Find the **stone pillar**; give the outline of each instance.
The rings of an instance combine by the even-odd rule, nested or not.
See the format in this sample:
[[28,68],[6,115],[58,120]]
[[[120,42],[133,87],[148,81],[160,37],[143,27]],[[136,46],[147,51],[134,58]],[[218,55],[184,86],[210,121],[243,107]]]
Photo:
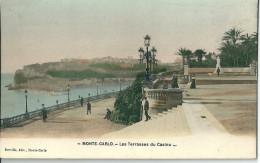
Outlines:
[[182,105],[182,101],[183,97],[182,94],[183,90],[179,88],[172,88],[174,89],[170,89],[168,92],[168,100],[166,101],[167,109],[171,109],[173,107],[177,107],[177,105]]
[[188,74],[188,65],[184,65],[184,76],[187,76]]

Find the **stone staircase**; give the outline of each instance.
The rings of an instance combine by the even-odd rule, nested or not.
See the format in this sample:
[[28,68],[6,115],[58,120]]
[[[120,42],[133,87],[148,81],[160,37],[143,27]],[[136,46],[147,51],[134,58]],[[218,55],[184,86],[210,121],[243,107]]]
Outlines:
[[118,131],[117,131],[103,135],[104,138],[155,138],[180,137],[190,135],[191,133],[184,111],[183,107],[180,105],[175,108],[173,108],[153,116],[152,116],[151,120],[147,121],[143,120],[137,123]]

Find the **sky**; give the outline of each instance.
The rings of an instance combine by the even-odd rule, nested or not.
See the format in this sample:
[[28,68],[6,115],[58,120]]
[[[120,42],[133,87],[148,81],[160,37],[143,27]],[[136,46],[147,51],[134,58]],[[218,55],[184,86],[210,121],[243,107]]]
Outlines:
[[144,46],[144,35],[151,35],[151,47],[154,46],[157,50],[157,58],[163,62],[173,63],[179,56],[177,54],[179,48],[187,48],[193,51],[197,49],[203,49],[207,52],[218,52],[221,43],[221,39],[226,31],[234,27],[238,29],[241,29],[250,34],[257,31],[257,0],[2,0],[1,15],[1,35],[2,39],[1,50],[1,71],[4,73],[13,73],[18,69],[22,69],[24,65],[39,63],[60,61],[65,58],[91,58],[109,56],[123,58],[130,56],[139,58],[138,49]]

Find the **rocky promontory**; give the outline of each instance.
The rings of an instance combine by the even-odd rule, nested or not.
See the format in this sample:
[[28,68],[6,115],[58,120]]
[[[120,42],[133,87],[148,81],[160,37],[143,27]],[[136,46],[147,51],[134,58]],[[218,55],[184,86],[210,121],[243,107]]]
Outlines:
[[100,83],[106,84],[107,83],[116,83],[129,81],[133,81],[136,74],[143,69],[139,68],[132,69],[131,67],[127,68],[122,68],[118,65],[106,64],[103,63],[97,64],[75,63],[71,62],[49,62],[51,63],[37,64],[27,65],[22,69],[16,70],[14,80],[10,89],[31,89],[36,90],[55,91],[66,90],[69,83],[70,87],[85,87],[93,85]]

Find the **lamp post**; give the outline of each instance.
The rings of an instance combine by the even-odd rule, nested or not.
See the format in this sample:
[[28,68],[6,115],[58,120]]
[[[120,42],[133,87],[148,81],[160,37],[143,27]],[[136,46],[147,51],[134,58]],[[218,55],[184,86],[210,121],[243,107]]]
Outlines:
[[25,91],[24,94],[25,92],[26,104],[26,114],[28,114],[27,101],[27,95],[28,91],[26,89]]
[[151,37],[148,35],[147,34],[144,38],[144,43],[146,47],[146,55],[145,53],[146,61],[146,79],[149,80],[149,75],[150,77],[149,70],[149,62],[150,54],[148,50],[148,48],[150,45],[150,41]]
[[144,38],[144,44],[146,47],[146,52],[144,51],[142,47],[138,50],[140,58],[140,64],[142,63],[144,58],[146,58],[146,67],[144,76],[145,80],[150,80],[150,72],[154,70],[154,65],[156,61],[155,57],[156,55],[154,54],[158,51],[153,47],[150,52],[148,49],[149,45],[150,47],[150,43],[151,37],[148,35],[147,34]]
[[98,89],[99,83],[97,81],[97,96],[98,94]]
[[157,50],[156,50],[154,46],[153,47],[151,50],[152,54],[151,59],[151,61],[153,65],[151,69],[151,71],[154,71],[154,64],[156,63],[156,59],[155,58]]
[[144,51],[142,47],[140,47],[139,51],[138,49],[140,60],[140,64],[143,63]]
[[70,89],[70,85],[68,83],[68,103],[70,101],[69,94]]
[[119,80],[120,84],[120,92],[121,90],[121,79]]

